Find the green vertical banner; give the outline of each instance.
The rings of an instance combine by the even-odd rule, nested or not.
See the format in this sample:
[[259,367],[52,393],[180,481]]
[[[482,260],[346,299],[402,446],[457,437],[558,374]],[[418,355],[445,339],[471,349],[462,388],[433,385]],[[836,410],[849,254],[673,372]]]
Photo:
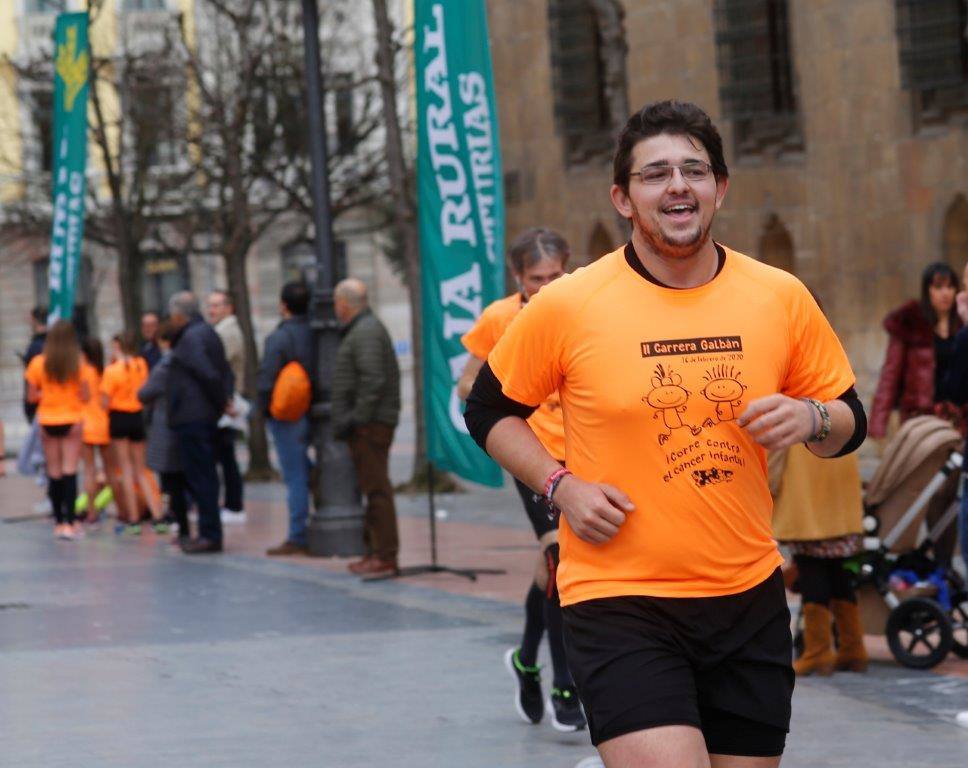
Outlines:
[[64,13],[57,16],[55,35],[55,63],[53,141],[53,216],[49,267],[50,319],[70,319],[73,314],[76,287],[80,265],[83,236],[87,127],[87,105],[90,55],[89,50],[87,13]]
[[498,129],[484,0],[415,0],[415,47],[418,142],[417,170],[424,351],[424,388],[428,457],[435,465],[475,482],[499,487],[503,481],[501,470],[472,440],[463,422],[463,406],[455,388],[469,356],[460,341],[489,303],[504,294],[504,206]]

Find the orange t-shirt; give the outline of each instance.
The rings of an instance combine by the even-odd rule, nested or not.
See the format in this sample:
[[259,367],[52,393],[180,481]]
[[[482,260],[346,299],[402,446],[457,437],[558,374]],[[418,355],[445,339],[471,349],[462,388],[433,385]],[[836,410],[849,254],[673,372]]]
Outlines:
[[[45,355],[39,354],[32,359],[25,370],[24,377],[26,381],[41,390],[37,410],[38,424],[49,426],[73,424],[81,422],[84,406],[81,386],[82,374],[64,383],[51,380],[44,367]],[[94,394],[89,391],[89,396]]]
[[764,581],[782,561],[771,532],[772,503],[768,487],[765,453],[735,420],[751,400],[775,393],[828,400],[841,396],[856,380],[839,340],[810,294],[794,276],[727,249],[724,268],[711,282],[696,288],[675,290],[648,281],[626,262],[623,248],[545,287],[520,313],[488,358],[506,396],[526,404],[539,403],[557,389],[563,406],[567,466],[583,480],[612,484],[627,493],[636,507],[613,539],[599,546],[579,540],[563,519],[560,528],[561,563],[556,577],[563,605],[614,596],[706,597],[740,593]]
[[108,417],[107,412],[101,404],[101,377],[94,366],[84,362],[81,371],[82,380],[86,383],[91,395],[85,405],[83,413],[83,442],[90,445],[106,445],[110,442]]
[[[516,293],[492,303],[484,310],[471,330],[461,338],[462,343],[471,354],[482,360],[486,360],[491,351],[524,305],[520,294]],[[563,462],[565,455],[565,440],[560,401],[556,391],[541,403],[527,421],[544,447],[556,459]]]
[[101,380],[100,392],[109,397],[108,410],[134,413],[142,411],[142,405],[137,397],[137,393],[147,380],[148,376],[148,367],[145,359],[139,356],[115,361],[105,368]]

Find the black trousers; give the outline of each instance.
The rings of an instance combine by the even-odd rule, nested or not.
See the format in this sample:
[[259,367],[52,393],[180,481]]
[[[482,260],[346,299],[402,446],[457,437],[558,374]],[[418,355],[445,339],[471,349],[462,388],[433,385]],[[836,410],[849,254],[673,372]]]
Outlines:
[[185,480],[198,509],[198,533],[200,537],[216,543],[222,543],[222,530],[219,505],[219,482],[216,463],[217,428],[215,424],[206,422],[195,422],[188,424],[177,425],[173,428],[177,436]]
[[234,512],[243,511],[243,483],[235,454],[235,443],[236,431],[230,428],[223,428],[218,430],[218,435],[216,447],[218,462],[222,469],[222,476],[224,488],[224,508]]
[[188,507],[185,478],[183,472],[161,472],[161,488],[169,497],[170,511],[179,528],[179,536],[189,536],[189,524],[187,515]]

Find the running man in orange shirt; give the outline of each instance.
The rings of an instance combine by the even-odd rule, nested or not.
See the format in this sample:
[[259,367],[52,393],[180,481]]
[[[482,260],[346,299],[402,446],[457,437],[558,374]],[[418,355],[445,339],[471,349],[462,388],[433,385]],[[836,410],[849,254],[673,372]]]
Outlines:
[[61,320],[56,322],[47,334],[42,353],[34,357],[27,366],[24,376],[27,383],[27,401],[37,404],[36,417],[40,427],[48,480],[48,493],[55,519],[54,533],[57,538],[69,540],[84,536],[81,527],[75,523],[74,509],[77,495],[77,473],[81,444],[84,403],[92,394],[84,383],[80,350],[75,330],[69,321]]
[[[658,101],[632,116],[619,137],[610,196],[615,209],[632,223],[629,244],[546,287],[521,312],[492,351],[475,382],[465,415],[471,434],[503,466],[561,511],[559,585],[568,657],[595,743],[607,767],[648,765],[653,768],[771,768],[779,765],[788,731],[793,682],[790,622],[779,566],[782,560],[773,541],[765,453],[803,442],[819,457],[839,456],[858,448],[866,433],[866,416],[854,390],[854,375],[838,339],[805,287],[792,275],[760,263],[713,241],[709,231],[729,185],[721,138],[706,114],[694,104]],[[566,471],[543,446],[525,420],[545,398],[557,390],[564,414]]]
[[[557,519],[550,515],[541,498],[519,480],[514,480],[541,548],[533,582],[525,601],[525,624],[521,645],[505,653],[505,664],[516,683],[515,705],[519,716],[527,723],[536,724],[543,719],[544,705],[537,654],[542,635],[546,628],[553,669],[552,689],[549,698],[553,728],[565,732],[579,730],[586,725],[565,656],[560,603],[554,577],[558,560]],[[568,244],[560,234],[548,228],[532,228],[519,235],[508,249],[508,263],[518,285],[518,291],[489,305],[462,341],[470,356],[458,384],[458,394],[465,400],[488,355],[524,305],[546,285],[564,274],[570,251]],[[555,393],[542,403],[529,420],[529,425],[552,456],[564,463],[564,429],[558,397]]]

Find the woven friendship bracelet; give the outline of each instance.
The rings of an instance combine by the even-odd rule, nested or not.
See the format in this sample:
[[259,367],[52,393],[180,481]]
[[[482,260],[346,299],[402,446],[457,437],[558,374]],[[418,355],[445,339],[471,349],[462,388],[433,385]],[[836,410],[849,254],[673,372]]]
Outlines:
[[547,502],[550,506],[554,506],[553,495],[561,481],[566,476],[572,474],[568,469],[562,467],[553,472],[548,478],[545,483],[544,490],[544,496]]

